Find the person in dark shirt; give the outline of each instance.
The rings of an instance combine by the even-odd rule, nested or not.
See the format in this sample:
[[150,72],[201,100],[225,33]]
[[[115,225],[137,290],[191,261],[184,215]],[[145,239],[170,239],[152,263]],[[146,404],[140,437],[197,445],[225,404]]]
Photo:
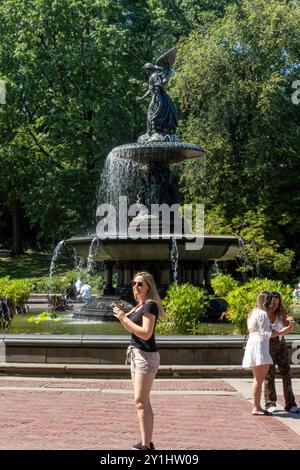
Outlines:
[[127,351],[127,357],[130,361],[131,367],[131,373],[134,390],[134,394],[142,440],[141,442],[133,446],[133,449],[140,450],[153,450],[154,446],[152,441],[153,425],[154,420],[153,413],[150,401],[150,394],[154,378],[159,368],[160,358],[155,339],[155,328],[158,318],[164,316],[164,311],[152,275],[146,272],[141,272],[136,274],[132,282],[133,292],[137,305],[126,315],[118,306],[113,308],[114,315],[121,323],[125,329],[131,333],[131,343]]
[[75,299],[76,297],[76,288],[72,280],[68,285],[66,289],[66,295],[67,299]]

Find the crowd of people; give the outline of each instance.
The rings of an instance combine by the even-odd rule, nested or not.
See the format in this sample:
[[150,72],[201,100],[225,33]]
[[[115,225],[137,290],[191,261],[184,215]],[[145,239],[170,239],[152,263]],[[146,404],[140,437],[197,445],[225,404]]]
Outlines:
[[[252,388],[253,400],[253,404],[252,415],[270,415],[277,410],[277,397],[275,385],[275,366],[277,365],[282,379],[285,404],[285,410],[295,414],[299,412],[293,391],[290,370],[290,363],[288,355],[288,349],[283,335],[291,332],[295,324],[294,319],[288,315],[279,292],[261,292],[257,298],[255,307],[250,313],[247,320],[248,331],[249,335],[243,360],[243,368],[252,368],[253,376],[253,384]],[[264,387],[265,409],[261,405],[261,399],[263,383]]]

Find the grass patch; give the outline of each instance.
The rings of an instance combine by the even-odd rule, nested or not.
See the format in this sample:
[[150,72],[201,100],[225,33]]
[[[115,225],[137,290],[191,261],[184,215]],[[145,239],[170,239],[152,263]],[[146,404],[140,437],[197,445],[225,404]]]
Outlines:
[[[9,251],[4,250],[0,250],[0,277],[10,276],[12,278],[22,279],[25,278],[32,279],[41,278],[49,275],[49,272],[52,254],[48,253],[40,253],[29,251],[23,255],[16,257],[12,257],[9,255]],[[57,262],[57,274],[63,274],[70,270],[74,269],[74,265],[67,259],[63,257],[60,257]]]
[[292,314],[294,317],[299,319],[300,317],[300,304],[295,304],[293,305],[292,306]]

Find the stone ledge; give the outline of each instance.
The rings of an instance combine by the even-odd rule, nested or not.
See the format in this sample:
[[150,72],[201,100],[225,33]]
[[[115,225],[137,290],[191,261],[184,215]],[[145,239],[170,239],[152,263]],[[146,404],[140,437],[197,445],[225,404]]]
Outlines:
[[[130,379],[130,371],[129,366],[123,365],[109,365],[55,364],[16,363],[0,363],[0,375],[42,376],[51,377],[68,377],[110,379],[108,378],[119,379]],[[160,367],[157,378],[210,378],[252,378],[252,372],[248,369],[244,369],[239,365],[226,366],[226,365],[219,366],[201,365],[197,366],[193,365],[189,366],[173,365],[164,365]],[[300,377],[300,365],[291,365],[292,377]]]
[[[73,335],[67,337],[63,335],[0,335],[0,344],[2,352],[2,360],[8,363],[33,364],[46,364],[50,366],[69,364],[98,366],[102,365],[113,366],[123,365],[125,360],[125,351],[130,342],[130,336],[104,336]],[[181,367],[204,365],[216,367],[221,366],[234,366],[242,363],[244,338],[239,336],[157,336],[157,342],[161,355],[161,365],[175,364]],[[292,363],[296,364],[300,353],[300,348],[296,349],[300,344],[300,335],[295,335],[286,339]],[[292,353],[297,351],[296,356]]]
[[[41,345],[48,346],[57,345],[64,346],[84,344],[85,346],[92,345],[110,344],[111,346],[115,346],[129,344],[130,339],[130,335],[44,335],[40,334],[36,335],[32,334],[1,334],[0,340],[9,345],[18,345],[23,344],[27,346],[32,345]],[[238,335],[195,335],[161,336],[157,335],[156,338],[159,348],[169,347],[171,345],[176,345],[176,348],[189,346],[193,348],[196,344],[201,347],[214,347],[218,345],[221,347],[227,347],[234,346],[239,347],[244,344],[244,336]],[[300,343],[300,335],[290,335],[286,336],[286,341],[289,346],[295,341]]]

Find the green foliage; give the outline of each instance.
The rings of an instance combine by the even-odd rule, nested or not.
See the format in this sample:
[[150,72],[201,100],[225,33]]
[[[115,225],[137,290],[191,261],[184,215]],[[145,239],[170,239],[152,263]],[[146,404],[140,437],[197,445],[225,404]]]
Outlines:
[[257,207],[256,210],[249,210],[243,216],[233,218],[232,222],[236,232],[240,234],[245,240],[244,252],[242,253],[245,263],[241,268],[242,270],[254,273],[258,262],[264,275],[271,275],[283,279],[287,279],[292,269],[292,264],[295,254],[293,250],[287,248],[285,249],[280,248],[280,240],[282,244],[282,238],[277,232],[277,241],[273,238],[277,229],[272,220],[272,217],[264,207]]
[[[142,2],[133,0],[63,0],[52,2],[48,0],[2,0],[0,6],[1,25],[0,61],[1,65],[0,79],[5,81],[7,92],[7,104],[0,107],[0,163],[2,170],[2,182],[0,190],[0,229],[6,242],[10,242],[10,218],[5,216],[13,212],[14,206],[20,209],[15,223],[23,229],[23,242],[42,246],[69,236],[94,222],[96,188],[99,183],[99,175],[105,156],[114,146],[133,141],[145,130],[145,118],[146,104],[137,106],[135,98],[146,85],[141,65],[153,60],[196,27],[205,31],[212,22],[223,15],[227,5],[238,0],[146,0]],[[17,226],[13,226],[13,233],[16,237]]]
[[25,279],[17,280],[13,280],[8,277],[3,277],[5,278],[0,278],[0,297],[5,297],[10,300],[16,305],[21,307],[25,305],[28,299],[31,289],[32,285],[29,281]]
[[[299,79],[299,59],[300,39],[299,33],[300,13],[299,2],[252,0],[244,0],[228,7],[223,17],[210,23],[206,32],[194,30],[181,41],[177,63],[178,69],[173,81],[173,94],[177,99],[182,112],[181,129],[185,141],[198,143],[206,148],[207,158],[204,162],[192,161],[183,165],[181,185],[185,195],[185,202],[199,201],[205,204],[207,214],[206,233],[226,233],[242,235],[254,241],[257,246],[257,256],[262,266],[263,274],[281,277],[291,270],[294,253],[300,258],[299,238],[300,232],[300,221],[298,214],[300,199],[299,183],[300,163],[300,106],[295,106],[291,100],[293,81]],[[253,271],[256,263],[254,250],[249,248],[249,269]],[[288,193],[289,197],[282,197]]]
[[299,182],[300,166],[300,107],[291,103],[292,82],[299,79],[300,19],[300,2],[277,0],[158,0],[135,1],[131,0],[64,0],[52,2],[48,0],[2,0],[0,6],[0,64],[0,80],[6,81],[7,103],[0,106],[0,164],[2,173],[0,192],[0,237],[11,246],[11,230],[17,239],[18,228],[23,227],[22,243],[43,246],[80,231],[94,223],[96,191],[105,156],[115,145],[135,141],[138,135],[144,132],[146,104],[137,106],[135,98],[146,85],[141,65],[158,57],[162,52],[180,41],[175,67],[178,71],[170,81],[171,91],[181,113],[180,130],[182,140],[203,145],[209,157],[204,161],[190,161],[182,165],[181,184],[186,202],[205,202],[205,233],[242,235],[256,244],[256,251],[251,243],[246,245],[247,261],[241,269],[254,273],[258,260],[263,274],[286,280],[300,271],[300,220],[298,213],[300,198]]
[[3,0],[0,5],[1,33],[0,55],[1,69],[0,79],[5,80],[7,91],[7,104],[0,107],[0,162],[2,170],[1,201],[10,209],[17,202],[26,218],[37,231],[37,239],[46,242],[64,238],[94,222],[96,190],[104,158],[113,146],[133,140],[138,132],[143,118],[143,110],[135,101],[137,90],[143,88],[144,82],[142,64],[152,58],[154,46],[152,40],[154,34],[148,26],[150,22],[148,5],[127,0],[116,2],[112,0],[61,0],[55,3],[44,0]]
[[263,291],[278,291],[281,295],[286,308],[290,313],[292,302],[292,290],[289,286],[284,284],[280,281],[276,281],[268,279],[256,279],[251,280],[229,292],[226,297],[229,307],[225,314],[226,318],[235,324],[236,331],[240,333],[245,333],[247,329],[247,317],[255,305],[256,299],[259,293]]
[[159,334],[196,334],[199,324],[205,313],[208,305],[208,296],[205,290],[196,287],[190,284],[182,284],[178,286],[172,284],[169,289],[166,296],[163,301],[163,305],[166,311],[167,319],[158,323],[157,330]]
[[103,290],[105,282],[104,275],[103,273],[99,273],[95,275],[91,275],[87,273],[82,271],[79,275],[77,270],[72,270],[74,271],[69,271],[63,274],[52,276],[51,279],[47,276],[32,280],[33,292],[38,293],[46,293],[50,292],[60,294],[64,294],[69,283],[69,282],[73,281],[75,283],[79,276],[83,282],[87,282],[92,288],[93,294],[101,294]]
[[225,298],[229,293],[230,292],[238,287],[239,283],[232,276],[228,274],[217,274],[212,277],[211,282],[213,288],[216,296],[219,297]]

